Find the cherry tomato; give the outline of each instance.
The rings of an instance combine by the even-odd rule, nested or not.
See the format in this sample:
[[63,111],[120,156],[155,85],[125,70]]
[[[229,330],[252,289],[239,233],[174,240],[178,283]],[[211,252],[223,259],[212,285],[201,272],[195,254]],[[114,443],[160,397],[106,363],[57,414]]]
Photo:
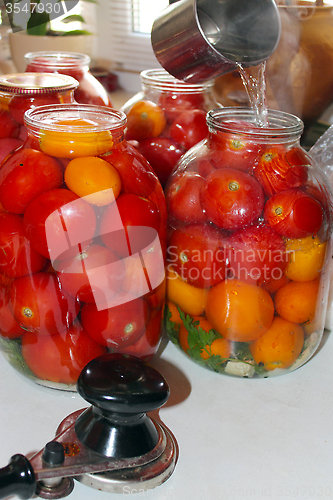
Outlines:
[[96,342],[109,348],[116,348],[126,346],[136,342],[146,329],[149,311],[147,303],[141,298],[136,298],[129,293],[119,294],[119,301],[123,295],[126,302],[104,310],[98,310],[95,304],[85,304],[82,309],[81,314],[82,325],[88,333]]
[[150,319],[146,330],[142,336],[134,343],[123,347],[118,349],[117,352],[121,352],[121,353],[135,356],[146,361],[150,360],[157,350],[160,339],[160,334],[162,314],[162,310],[158,310],[153,312]]
[[79,303],[72,297],[63,292],[55,274],[51,273],[40,272],[39,273],[18,278],[11,283],[9,294],[10,306],[13,311],[14,317],[25,330],[37,332],[40,335],[52,335],[62,332],[73,323],[79,311]]
[[169,241],[168,252],[168,260],[172,264],[173,268],[181,277],[185,281],[199,288],[206,288],[217,284],[225,279],[227,271],[227,266],[225,248],[226,234],[221,230],[208,224],[192,224],[173,231]]
[[324,217],[323,208],[319,201],[310,195],[296,188],[280,192],[272,196],[266,203],[264,211],[264,217],[266,222],[277,232],[283,236],[290,238],[301,238],[316,234],[319,230],[322,224]]
[[0,110],[0,139],[5,138],[14,137],[12,138],[17,138],[19,133],[20,126],[18,122],[16,122],[8,111],[4,110]]
[[115,146],[110,153],[102,156],[103,159],[107,161],[116,168],[121,178],[121,182],[123,191],[136,194],[140,196],[149,197],[159,183],[157,177],[149,163],[141,154],[138,150],[127,142],[122,142]]
[[62,332],[51,336],[44,336],[34,332],[25,332],[22,338],[22,355],[30,370],[41,380],[48,380],[56,383],[71,384],[76,383],[79,375],[88,362],[97,357],[105,353],[105,349],[94,341],[85,331],[77,320],[75,323]]
[[11,278],[15,278],[38,272],[45,266],[46,259],[32,247],[29,241],[25,236],[24,231],[23,218],[19,215],[8,213],[0,213],[0,225],[1,229],[0,236],[0,273]]
[[28,204],[44,192],[60,187],[63,181],[63,171],[59,162],[55,159],[39,151],[27,148],[29,149],[21,149],[11,155],[3,164],[0,171],[0,200],[3,206],[7,211],[19,214],[23,214]]
[[[64,103],[64,96],[60,96],[57,94],[38,94],[33,96],[19,95],[14,95],[10,100],[8,104],[9,111],[13,118],[17,122],[22,125],[24,124],[24,113],[29,109],[33,109],[39,106],[53,104]],[[68,98],[66,101],[70,102]]]
[[152,101],[143,100],[134,104],[127,115],[127,130],[125,136],[127,140],[135,140],[139,141],[151,137],[157,137],[162,133],[166,125],[166,120],[162,108]]
[[266,282],[272,279],[276,280],[281,279],[288,262],[288,257],[285,250],[285,244],[283,238],[269,226],[263,225],[257,226],[249,226],[233,233],[228,240],[228,257],[230,261],[230,269],[234,276],[241,280],[259,284]]
[[44,256],[53,260],[58,259],[61,254],[69,250],[69,241],[72,247],[78,247],[79,244],[83,244],[93,238],[96,227],[96,218],[94,210],[91,205],[86,202],[67,189],[56,189],[46,192],[40,195],[29,204],[24,215],[24,226],[25,234],[35,249]]
[[301,148],[295,147],[289,150],[281,146],[272,146],[263,153],[254,169],[254,174],[264,188],[266,195],[270,196],[278,192],[288,189],[304,185],[307,181],[308,177],[308,168],[309,162],[304,152]]
[[1,286],[0,289],[0,335],[5,338],[14,339],[21,337],[23,335],[24,331],[20,326],[14,317],[9,305],[8,291],[5,287]]
[[105,296],[111,298],[119,291],[124,279],[124,265],[117,254],[111,250],[101,245],[93,244],[83,251],[71,258],[54,263],[58,278],[64,290],[72,296],[83,302],[94,302],[100,300],[105,301]]
[[207,218],[201,205],[200,198],[200,191],[204,184],[204,179],[198,174],[194,172],[186,172],[182,175],[176,175],[171,178],[166,194],[166,200],[168,209],[169,217],[174,220],[187,223],[206,222]]
[[100,225],[100,230],[101,238],[104,244],[122,257],[126,257],[134,254],[142,250],[153,242],[160,227],[160,216],[157,206],[151,201],[145,198],[129,193],[124,193],[118,197],[118,199],[106,208],[102,217]]
[[178,92],[180,93],[169,91],[171,92],[163,92],[159,99],[159,106],[164,110],[165,116],[168,122],[172,122],[178,115],[184,111],[188,110],[197,109],[202,109],[205,104],[205,98],[201,92],[194,93]]
[[162,185],[164,187],[170,175],[178,161],[185,152],[185,150],[178,145],[173,139],[166,137],[158,137],[156,138],[149,138],[139,142],[137,149],[148,161],[154,170]]
[[219,227],[231,230],[240,228],[256,221],[262,213],[265,199],[263,190],[258,181],[251,175],[243,171],[229,168],[220,168],[209,174],[205,180],[201,190],[201,203],[208,219]]
[[221,133],[217,134],[211,134],[209,140],[209,144],[212,151],[215,150],[221,152],[219,160],[219,166],[215,168],[227,167],[247,171],[251,170],[254,166],[255,162],[259,155],[261,149],[261,145],[255,142],[245,139],[240,139],[239,135],[235,136],[227,133]]
[[170,135],[173,140],[186,150],[189,149],[199,142],[207,137],[208,133],[208,128],[206,122],[206,112],[202,110],[187,110],[182,113],[175,119],[170,128]]
[[24,142],[17,138],[2,138],[4,139],[0,139],[0,164],[4,161],[9,154],[13,152]]

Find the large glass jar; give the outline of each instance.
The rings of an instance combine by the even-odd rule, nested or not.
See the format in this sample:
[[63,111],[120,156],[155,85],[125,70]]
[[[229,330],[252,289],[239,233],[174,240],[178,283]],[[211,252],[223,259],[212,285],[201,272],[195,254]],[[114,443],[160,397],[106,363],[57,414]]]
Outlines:
[[109,95],[103,86],[91,73],[89,67],[91,61],[89,56],[85,54],[70,52],[44,51],[25,53],[25,58],[27,62],[26,72],[37,72],[58,73],[72,76],[80,83],[74,94],[76,102],[83,104],[88,104],[112,106]]
[[133,141],[138,150],[143,154],[155,171],[163,187],[177,162],[186,151],[208,136],[208,129],[206,123],[206,113],[211,109],[219,107],[212,92],[214,82],[207,82],[199,85],[191,84],[178,80],[162,69],[153,69],[141,72],[141,92],[137,94],[122,107],[128,118],[127,124],[126,139]]
[[43,106],[26,112],[25,119],[29,137],[21,149],[14,152],[2,165],[0,177],[0,201],[4,211],[0,215],[0,347],[10,363],[27,377],[42,385],[67,390],[74,390],[78,375],[87,362],[104,352],[118,352],[131,354],[146,360],[154,355],[159,346],[165,287],[164,261],[166,249],[166,205],[161,185],[146,160],[130,145],[123,140],[127,115],[107,107],[73,104]]
[[165,191],[169,217],[167,284],[167,300],[165,316],[165,327],[171,339],[197,363],[221,373],[245,377],[266,377],[289,372],[304,364],[318,348],[323,333],[330,275],[328,266],[331,259],[332,201],[327,179],[318,166],[300,146],[299,142],[303,127],[301,120],[295,116],[279,111],[268,111],[268,127],[256,127],[253,110],[240,108],[225,108],[211,111],[207,115],[209,137],[185,154],[170,178]]
[[20,73],[0,76],[0,164],[6,156],[20,146],[27,137],[27,132],[24,123],[24,114],[26,110],[39,106],[48,104],[67,103],[74,102],[74,91],[78,86],[78,82],[73,78],[69,76],[34,73]]

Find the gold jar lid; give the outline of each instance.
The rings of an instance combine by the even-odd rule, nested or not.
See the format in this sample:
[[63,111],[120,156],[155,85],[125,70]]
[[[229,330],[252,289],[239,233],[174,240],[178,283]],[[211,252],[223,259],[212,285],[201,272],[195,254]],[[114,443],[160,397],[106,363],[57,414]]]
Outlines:
[[15,94],[46,94],[56,92],[64,92],[74,90],[80,85],[77,80],[70,76],[54,73],[41,73],[27,72],[25,73],[19,73],[0,76],[0,92],[7,92]]

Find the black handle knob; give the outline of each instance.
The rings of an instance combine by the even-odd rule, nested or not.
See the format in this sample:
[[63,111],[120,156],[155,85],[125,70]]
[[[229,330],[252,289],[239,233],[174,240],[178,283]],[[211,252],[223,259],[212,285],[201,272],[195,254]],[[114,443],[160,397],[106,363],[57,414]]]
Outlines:
[[145,413],[159,408],[166,402],[169,396],[169,388],[167,382],[160,373],[148,364],[135,357],[121,354],[109,353],[96,358],[86,365],[78,378],[77,387],[78,393],[93,406],[78,417],[75,426],[75,430],[79,440],[89,448],[105,456],[119,458],[128,458],[142,455],[150,451],[156,446],[158,439],[158,434],[155,426]]
[[35,493],[37,485],[34,472],[28,459],[24,456],[20,454],[13,455],[8,465],[0,470],[0,498],[6,498],[12,495],[15,495],[22,499],[29,499],[33,497]]

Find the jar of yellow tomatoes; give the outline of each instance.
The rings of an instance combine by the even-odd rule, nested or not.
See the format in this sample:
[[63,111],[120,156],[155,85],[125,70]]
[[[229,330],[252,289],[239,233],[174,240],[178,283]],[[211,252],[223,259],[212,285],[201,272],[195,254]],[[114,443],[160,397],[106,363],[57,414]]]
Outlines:
[[71,76],[79,82],[79,86],[75,91],[75,101],[81,104],[88,104],[112,106],[109,95],[104,86],[94,77],[90,71],[90,59],[89,55],[73,52],[41,51],[25,53],[25,59],[27,63],[26,72],[33,72],[57,73]]
[[74,91],[78,86],[78,82],[73,78],[69,76],[53,74],[27,73],[12,74],[0,76],[0,164],[6,156],[20,146],[27,137],[27,132],[24,122],[24,114],[26,110],[42,105],[51,104],[69,103],[74,102]]
[[327,179],[313,159],[301,148],[299,142],[303,127],[301,119],[283,112],[268,110],[268,126],[257,127],[252,109],[224,108],[208,112],[207,119],[209,137],[185,154],[170,178],[165,191],[169,217],[167,275],[167,300],[164,317],[166,330],[170,338],[193,360],[203,366],[224,374],[243,377],[266,377],[290,372],[304,364],[315,352],[322,338],[325,320],[329,280],[329,264],[331,259],[332,201]]
[[161,185],[146,160],[124,140],[125,114],[104,106],[65,104],[42,106],[25,113],[28,137],[23,146],[8,157],[2,166],[0,176],[0,199],[3,210],[0,214],[0,348],[10,363],[20,372],[40,385],[65,390],[74,390],[77,378],[83,367],[92,359],[106,352],[126,353],[148,360],[154,355],[159,345],[165,293],[166,205]]
[[127,122],[126,139],[132,141],[137,148],[146,158],[156,173],[162,185],[165,186],[168,178],[178,161],[184,153],[196,144],[207,137],[208,131],[206,123],[206,114],[208,110],[219,107],[213,95],[213,82],[206,82],[202,84],[189,84],[175,78],[162,68],[144,71],[140,74],[142,91],[137,94],[121,108],[127,115]]

